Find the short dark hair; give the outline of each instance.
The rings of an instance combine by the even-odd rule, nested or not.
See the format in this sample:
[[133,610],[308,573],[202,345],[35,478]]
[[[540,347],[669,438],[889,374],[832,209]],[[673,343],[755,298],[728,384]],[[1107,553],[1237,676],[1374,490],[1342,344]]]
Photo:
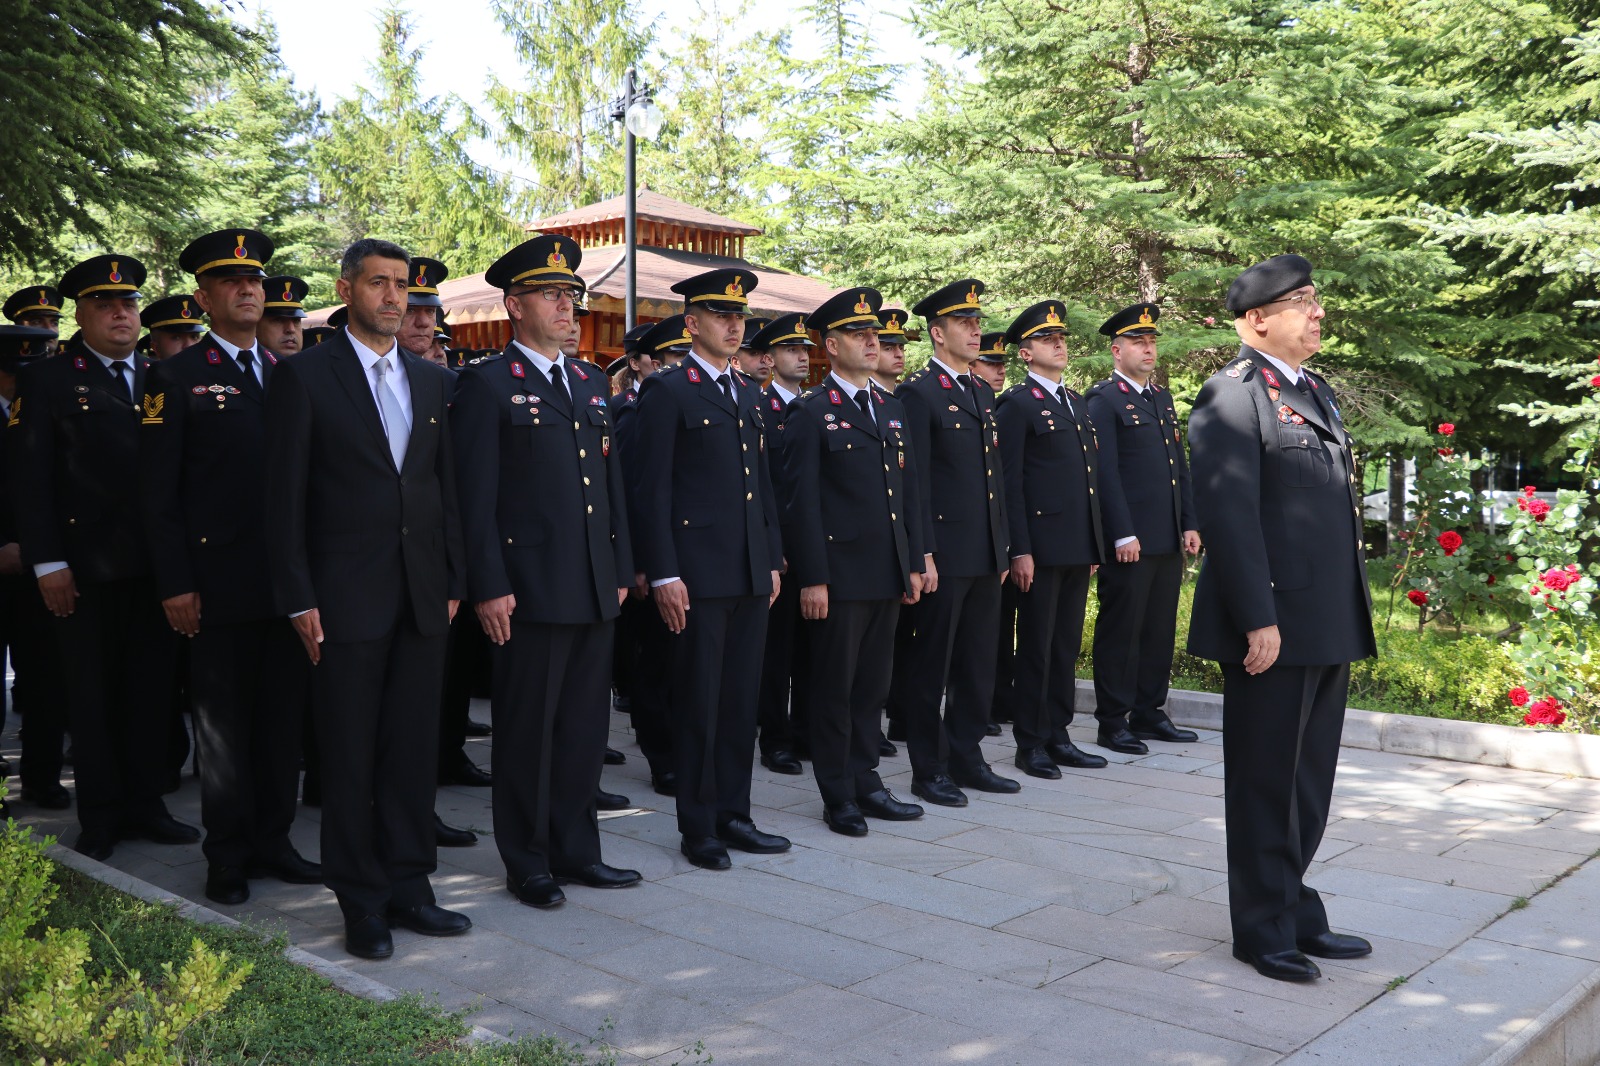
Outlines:
[[377,238],[362,238],[351,244],[345,251],[341,259],[340,277],[350,281],[359,275],[367,258],[375,256],[409,263],[410,256],[404,249],[392,242]]

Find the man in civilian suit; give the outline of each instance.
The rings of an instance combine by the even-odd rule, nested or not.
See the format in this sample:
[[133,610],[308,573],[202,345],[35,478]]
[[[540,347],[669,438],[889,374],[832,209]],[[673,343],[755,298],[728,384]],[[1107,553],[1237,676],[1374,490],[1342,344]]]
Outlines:
[[187,678],[200,752],[201,810],[208,867],[206,898],[230,906],[249,899],[247,876],[270,874],[292,884],[321,884],[321,869],[298,854],[287,837],[295,812],[308,667],[291,624],[275,609],[263,560],[266,555],[263,507],[266,476],[265,397],[278,358],[255,341],[264,303],[263,268],[274,250],[270,238],[252,229],[230,229],[203,235],[183,250],[178,262],[196,277],[195,301],[212,325],[196,344],[150,368],[142,397],[140,494],[159,596],[170,626],[189,641]]
[[602,863],[595,802],[608,730],[613,623],[634,579],[619,454],[612,446],[606,375],[598,366],[566,357],[559,349],[574,321],[581,250],[571,238],[545,235],[522,243],[490,266],[485,281],[502,290],[513,336],[502,357],[462,370],[457,384],[452,429],[469,574],[468,593],[492,649],[493,793],[495,839],[506,868],[508,890],[523,904],[548,908],[566,899],[558,882],[575,881],[594,888],[619,888],[639,882],[637,871],[617,869]]
[[432,798],[446,634],[461,597],[463,558],[447,417],[451,372],[401,351],[395,341],[406,306],[408,259],[403,248],[368,237],[346,249],[336,289],[350,310],[344,332],[276,367],[267,399],[267,551],[276,607],[291,618],[312,664],[312,698],[323,769],[322,856],[324,882],[337,896],[345,918],[347,951],[366,958],[392,955],[391,925],[435,936],[463,934],[472,925],[467,917],[436,906],[428,877],[436,865]]
[[1308,982],[1321,974],[1308,956],[1346,960],[1371,953],[1366,939],[1331,932],[1322,900],[1303,880],[1327,825],[1352,661],[1376,655],[1363,548],[1361,498],[1350,441],[1331,386],[1304,366],[1320,350],[1323,313],[1307,259],[1283,254],[1251,267],[1235,280],[1226,297],[1242,346],[1239,357],[1210,378],[1198,396],[1190,421],[1199,521],[1208,549],[1197,585],[1188,645],[1190,653],[1220,662],[1224,680],[1225,821],[1234,955],[1270,978]]
[[768,612],[780,589],[781,546],[778,515],[768,465],[768,437],[758,391],[728,365],[742,342],[748,298],[758,279],[748,270],[728,268],[708,272],[673,285],[686,303],[685,322],[694,347],[677,368],[660,371],[645,380],[631,430],[626,475],[635,546],[661,616],[676,637],[671,694],[677,764],[677,809],[683,855],[706,870],[730,868],[727,846],[762,855],[786,851],[789,840],[757,830],[750,817],[750,783],[756,736],[756,707]]

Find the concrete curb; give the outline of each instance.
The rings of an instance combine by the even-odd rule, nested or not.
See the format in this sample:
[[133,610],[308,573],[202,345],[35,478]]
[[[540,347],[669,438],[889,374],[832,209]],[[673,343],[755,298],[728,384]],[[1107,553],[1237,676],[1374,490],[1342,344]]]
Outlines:
[[[54,844],[45,852],[50,859],[122,892],[150,902],[171,906],[180,916],[198,923],[248,929],[235,919],[107,865],[87,857],[61,844]],[[348,994],[377,1002],[399,999],[404,993],[385,984],[324,959],[291,944],[285,947],[284,954],[288,960],[313,972]],[[506,1038],[483,1027],[472,1024],[465,1039],[468,1044],[507,1042]]]
[[[1353,709],[1347,710],[1341,746],[1589,778],[1600,778],[1600,736]],[[1222,730],[1222,699],[1221,694],[1172,689],[1165,708],[1176,723],[1186,727]],[[1078,679],[1078,709],[1087,712],[1095,706],[1092,681]]]

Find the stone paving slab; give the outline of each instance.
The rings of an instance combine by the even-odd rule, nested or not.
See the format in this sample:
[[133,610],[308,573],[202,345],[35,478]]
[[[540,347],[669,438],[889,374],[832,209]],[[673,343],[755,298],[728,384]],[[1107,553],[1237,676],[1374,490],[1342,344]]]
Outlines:
[[[812,778],[755,770],[754,817],[763,828],[792,835],[795,849],[777,857],[735,854],[732,872],[701,872],[681,858],[671,801],[655,795],[624,716],[613,716],[611,743],[630,757],[605,771],[604,788],[631,796],[636,807],[601,817],[606,860],[642,871],[646,883],[621,892],[569,887],[567,905],[549,913],[519,906],[505,891],[485,789],[443,788],[436,807],[447,820],[485,835],[474,849],[441,849],[434,883],[441,902],[473,916],[472,934],[445,942],[398,933],[395,958],[373,963],[344,956],[339,911],[326,890],[253,881],[251,902],[224,912],[262,930],[277,930],[339,971],[429,996],[497,1034],[547,1033],[613,1048],[619,1063],[715,1061],[740,1064],[1143,1063],[1222,1066],[1280,1063],[1475,1063],[1521,1046],[1575,1050],[1600,1042],[1600,1022],[1574,1009],[1570,1025],[1540,1015],[1600,967],[1600,864],[1585,865],[1600,838],[1600,781],[1374,750],[1343,748],[1331,824],[1308,880],[1322,892],[1336,927],[1372,937],[1372,957],[1323,965],[1325,979],[1309,987],[1269,982],[1230,957],[1218,732],[1204,729],[1197,744],[1157,745],[1149,756],[1114,756],[1105,770],[1065,770],[1060,781],[1036,781],[1013,770],[1008,736],[985,743],[995,770],[1024,782],[1016,795],[973,794],[967,809],[933,808],[917,823],[873,823],[869,837],[851,840],[826,831]],[[198,848],[125,842],[109,865],[186,899],[202,900],[206,865]],[[14,814],[70,843],[77,833],[71,814],[13,805]],[[306,855],[318,854],[319,812],[303,808],[293,836]],[[177,817],[198,823],[198,787],[190,776],[169,802]],[[909,764],[902,752],[882,765],[885,782],[909,799]],[[0,751],[15,755],[15,718],[0,735]],[[474,739],[468,750],[486,766],[492,740]],[[1092,749],[1093,727],[1073,730],[1078,743]]]

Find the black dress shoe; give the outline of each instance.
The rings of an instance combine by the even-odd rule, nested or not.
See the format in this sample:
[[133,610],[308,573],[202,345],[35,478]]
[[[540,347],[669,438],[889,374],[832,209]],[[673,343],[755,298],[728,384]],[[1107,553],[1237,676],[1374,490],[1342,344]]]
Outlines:
[[1028,775],[1044,779],[1058,779],[1062,776],[1055,762],[1040,748],[1018,748],[1014,760],[1014,765]]
[[628,809],[631,805],[628,796],[606,792],[598,787],[595,793],[596,805],[597,809],[603,811],[614,811]]
[[79,853],[97,861],[107,862],[113,853],[117,837],[112,830],[100,828],[89,828],[81,831],[73,847]]
[[1252,955],[1236,947],[1232,951],[1236,959],[1251,965],[1262,975],[1275,980],[1301,982],[1313,981],[1321,976],[1321,970],[1299,950],[1291,950]]
[[324,883],[320,864],[306,859],[291,847],[275,855],[259,857],[246,865],[245,872],[247,877],[258,878],[271,877],[288,884],[311,885]]
[[868,835],[869,829],[861,810],[855,802],[846,802],[836,805],[824,805],[824,821],[830,830],[839,834],[854,837],[862,837]]
[[885,735],[888,740],[892,741],[905,742],[906,738],[905,730],[903,722],[890,717]]
[[478,841],[477,835],[470,830],[450,826],[443,822],[442,818],[436,813],[434,817],[436,841],[436,845],[442,847],[467,847],[475,845]]
[[1005,794],[1021,792],[1021,782],[998,775],[987,764],[981,763],[972,771],[951,774],[958,785],[984,792]]
[[387,914],[388,924],[392,927],[399,927],[423,935],[438,937],[449,937],[463,934],[471,929],[472,923],[468,915],[444,909],[432,903],[405,907],[389,906]]
[[1101,746],[1123,754],[1144,755],[1149,753],[1148,747],[1131,733],[1126,726],[1119,723],[1113,727],[1101,727],[1098,733],[1097,743]]
[[1298,949],[1306,955],[1335,960],[1360,958],[1369,955],[1372,949],[1371,944],[1363,938],[1352,935],[1335,933],[1330,931],[1296,940]]
[[143,839],[162,844],[173,845],[193,844],[199,842],[201,834],[197,828],[178,821],[169,814],[161,814],[124,826],[123,836],[130,839]]
[[750,819],[732,818],[718,825],[717,838],[728,846],[748,853],[761,854],[775,854],[788,851],[791,846],[790,840],[781,836],[760,831]]
[[878,744],[878,750],[880,758],[893,757],[898,755],[898,749],[895,744],[889,741],[881,732]]
[[1003,731],[1000,723],[992,721],[987,724],[985,731],[985,737],[998,737],[1002,735]]
[[681,853],[695,866],[710,870],[725,870],[731,868],[731,860],[725,847],[715,837],[684,837],[680,846]]
[[386,959],[393,955],[393,942],[388,923],[379,915],[370,915],[355,921],[346,920],[346,949],[349,954],[368,959]]
[[613,697],[612,704],[613,708],[619,712],[626,713],[631,712],[631,697],[622,695],[617,695]]
[[219,904],[231,906],[241,904],[249,900],[249,889],[244,869],[236,866],[211,866],[208,870],[205,888],[205,894],[208,899]]
[[469,718],[464,729],[464,734],[469,737],[487,737],[492,736],[492,725],[476,721]]
[[804,769],[798,757],[790,751],[784,750],[778,750],[762,754],[760,758],[761,765],[777,773],[788,775],[799,775],[803,773]]
[[1159,721],[1130,721],[1129,730],[1133,736],[1141,740],[1155,740],[1173,743],[1194,743],[1198,741],[1198,734],[1192,731],[1177,728],[1164,714]]
[[919,819],[923,816],[924,810],[919,804],[901,802],[886,788],[857,797],[857,804],[863,814],[884,820],[897,821],[907,821]]
[[565,894],[552,877],[546,874],[536,874],[519,881],[508,876],[507,888],[518,901],[526,905],[544,908],[557,906],[565,901]]
[[603,762],[604,765],[623,765],[626,761],[626,757],[624,753],[606,746],[604,753]]
[[651,775],[652,790],[661,796],[675,797],[677,793],[677,781],[675,772],[670,771]]
[[553,870],[553,877],[559,883],[578,883],[591,888],[604,889],[626,888],[642,881],[642,876],[638,871],[613,867],[604,863],[596,863],[571,870]]
[[912,791],[915,796],[931,804],[956,808],[967,807],[968,798],[954,783],[948,776],[940,775],[935,777],[924,779],[913,778]]
[[488,787],[492,785],[492,775],[481,769],[463,752],[458,752],[441,765],[438,776],[438,783],[442,786]]
[[1070,741],[1061,743],[1054,743],[1046,745],[1044,750],[1046,755],[1059,766],[1075,768],[1102,768],[1108,765],[1104,757],[1083,751]]
[[39,807],[49,809],[68,809],[71,805],[71,794],[61,783],[48,783],[38,788],[24,785],[20,792],[21,800]]

